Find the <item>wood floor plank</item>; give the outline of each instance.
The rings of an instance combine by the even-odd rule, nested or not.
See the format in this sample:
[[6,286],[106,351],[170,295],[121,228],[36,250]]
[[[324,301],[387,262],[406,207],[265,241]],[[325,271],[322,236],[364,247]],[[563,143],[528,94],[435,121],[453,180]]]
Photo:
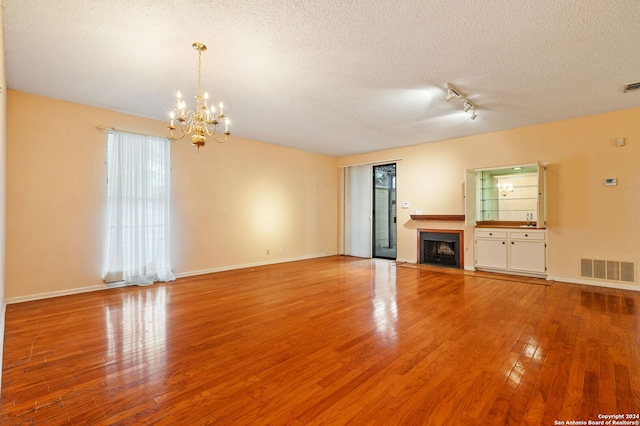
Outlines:
[[597,420],[597,414],[640,413],[640,292],[635,292],[441,268],[396,263],[392,261],[332,256],[330,257],[209,274],[146,287],[128,287],[16,304],[7,306],[0,425],[62,425],[234,425],[391,424],[424,425],[554,424],[556,420]]

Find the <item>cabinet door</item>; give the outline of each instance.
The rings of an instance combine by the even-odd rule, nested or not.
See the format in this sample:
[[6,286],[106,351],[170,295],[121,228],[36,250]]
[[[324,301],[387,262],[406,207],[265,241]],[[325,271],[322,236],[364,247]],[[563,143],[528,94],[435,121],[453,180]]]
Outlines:
[[465,177],[465,195],[464,193],[465,201],[465,221],[467,226],[475,226],[477,218],[477,207],[478,203],[477,192],[477,173],[473,170],[466,170]]
[[481,239],[476,239],[476,246],[475,254],[476,258],[476,267],[483,267],[497,269],[507,269],[507,247],[506,240],[493,239],[489,240]]
[[538,165],[538,192],[537,215],[537,228],[546,228],[546,166],[539,162]]
[[509,243],[509,260],[510,258],[509,269],[516,271],[540,273],[546,273],[545,248],[545,241],[524,241],[516,240]]

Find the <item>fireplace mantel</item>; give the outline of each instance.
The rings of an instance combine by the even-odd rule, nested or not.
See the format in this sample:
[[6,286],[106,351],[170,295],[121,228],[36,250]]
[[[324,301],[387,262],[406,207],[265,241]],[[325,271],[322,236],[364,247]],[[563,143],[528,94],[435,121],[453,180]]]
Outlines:
[[412,220],[429,220],[433,221],[437,220],[444,221],[465,221],[465,215],[436,215],[412,214],[410,216]]

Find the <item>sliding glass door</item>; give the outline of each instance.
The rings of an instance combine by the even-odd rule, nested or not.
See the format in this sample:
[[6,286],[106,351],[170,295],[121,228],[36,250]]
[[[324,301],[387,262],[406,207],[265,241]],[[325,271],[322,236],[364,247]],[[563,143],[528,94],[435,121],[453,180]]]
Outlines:
[[372,231],[373,239],[373,257],[392,259],[396,259],[397,254],[396,205],[396,163],[391,164],[373,166],[373,227]]

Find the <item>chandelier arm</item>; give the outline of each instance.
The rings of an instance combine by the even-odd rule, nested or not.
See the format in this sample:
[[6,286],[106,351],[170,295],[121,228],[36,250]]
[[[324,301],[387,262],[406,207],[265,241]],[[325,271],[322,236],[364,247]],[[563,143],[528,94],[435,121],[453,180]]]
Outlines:
[[195,129],[195,124],[196,120],[194,118],[194,112],[190,110],[185,116],[185,120],[180,122],[180,127],[183,133],[189,134],[193,132]]
[[205,125],[203,128],[206,134],[206,135],[210,137],[215,135],[216,131],[216,126],[214,125],[205,124]]
[[170,130],[170,134],[171,136],[170,138],[172,141],[179,140],[183,139],[186,135],[186,133],[182,132],[182,135],[178,137],[178,136],[175,135],[173,130]]
[[218,143],[223,143],[227,141],[229,134],[227,133],[225,133],[224,139],[220,140],[214,135],[211,137]]

